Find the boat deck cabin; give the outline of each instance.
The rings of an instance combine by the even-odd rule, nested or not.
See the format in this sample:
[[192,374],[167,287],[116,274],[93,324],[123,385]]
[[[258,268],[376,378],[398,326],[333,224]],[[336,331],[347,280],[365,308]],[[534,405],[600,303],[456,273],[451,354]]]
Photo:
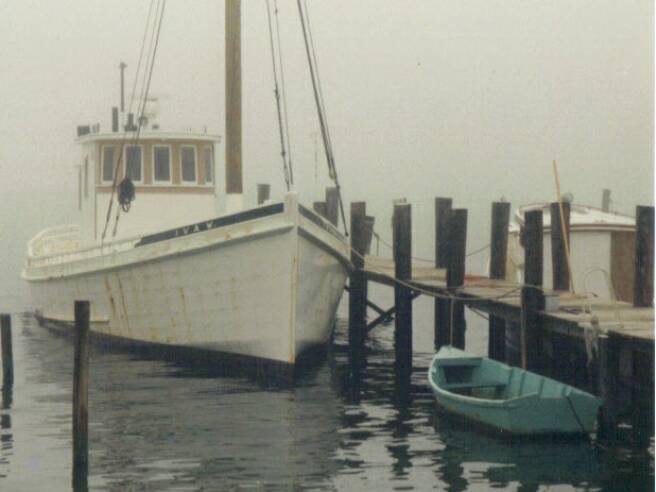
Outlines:
[[[215,145],[221,141],[217,135],[148,131],[142,132],[137,144],[131,132],[126,137],[121,133],[88,133],[77,138],[82,150],[82,161],[78,169],[78,209],[81,213],[80,230],[82,244],[90,245],[100,241],[104,228],[116,173],[116,186],[128,175],[134,185],[135,197],[128,213],[120,212],[119,225],[115,238],[131,237],[202,220],[217,215],[216,192]],[[111,241],[117,207],[115,202],[104,241]]]

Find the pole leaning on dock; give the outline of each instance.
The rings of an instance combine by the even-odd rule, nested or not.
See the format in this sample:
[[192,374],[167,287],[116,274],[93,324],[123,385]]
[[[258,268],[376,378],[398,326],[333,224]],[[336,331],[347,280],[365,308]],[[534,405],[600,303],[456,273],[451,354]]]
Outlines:
[[8,314],[2,314],[0,317],[0,338],[2,354],[3,387],[3,391],[7,391],[12,388],[14,379],[13,370],[13,354],[11,330],[11,316]]
[[[510,203],[506,202],[494,202],[492,205],[491,217],[490,262],[490,270],[489,275],[490,279],[504,280],[506,276],[507,248],[508,242],[508,230],[510,215]],[[489,321],[488,356],[492,359],[504,362],[506,357],[505,344],[505,319],[490,314]]]
[[543,281],[543,217],[542,210],[527,211],[525,215],[524,234],[525,266],[524,271],[524,285],[521,291],[521,333],[520,338],[521,362],[522,368],[541,373],[541,329],[539,322],[538,312],[544,309],[544,297],[542,289]]
[[[458,289],[464,285],[465,275],[467,223],[467,217],[468,213],[466,209],[453,209],[450,215],[448,228],[448,234],[449,242],[447,246],[448,255],[447,278],[447,289],[456,295]],[[448,326],[449,328],[449,344],[457,348],[465,349],[465,332],[466,326],[464,312],[464,303],[459,301],[449,300]]]
[[[407,380],[411,377],[412,369],[412,290],[406,286],[397,282],[394,287],[396,312],[395,321],[395,357],[397,373],[402,379]],[[411,231],[411,205],[406,203],[394,204],[393,221],[393,251],[395,267],[395,275],[396,279],[406,282],[412,278],[411,252],[412,248]]]
[[89,351],[88,347],[89,335],[89,301],[75,301],[74,307],[75,315],[75,349],[74,372],[73,403],[73,478],[74,482],[82,476],[86,477],[88,469],[88,411]]
[[365,243],[366,239],[365,228],[366,202],[352,202],[350,211],[351,217],[351,260],[354,269],[349,278],[349,352],[352,357],[352,361],[358,360],[362,363],[364,352],[365,337],[367,332],[366,325],[367,281],[363,272],[366,247]]
[[[552,282],[553,290],[560,291],[569,291],[571,283],[568,255],[570,228],[570,216],[571,206],[569,202],[555,202],[550,204],[551,244],[552,268]],[[561,219],[561,205],[562,207],[562,215],[564,222]]]
[[[448,225],[449,219],[452,209],[452,198],[436,197],[435,202],[435,266],[439,269],[446,269],[448,265],[448,253],[447,249],[448,241]],[[449,301],[441,298],[435,298],[434,303],[434,347],[436,351],[443,346],[449,344]]]

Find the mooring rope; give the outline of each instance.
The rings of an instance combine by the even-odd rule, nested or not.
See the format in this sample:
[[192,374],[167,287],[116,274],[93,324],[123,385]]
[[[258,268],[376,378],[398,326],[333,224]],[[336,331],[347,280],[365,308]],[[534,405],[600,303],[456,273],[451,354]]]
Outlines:
[[[374,266],[366,266],[366,261],[365,256],[360,253],[351,246],[349,246],[351,252],[357,256],[365,262],[366,269],[371,271],[384,277],[399,285],[428,296],[440,299],[466,302],[474,300],[472,296],[466,297],[453,294],[443,294],[425,289],[398,278],[394,275],[391,275],[385,271]],[[500,284],[514,287],[496,296],[482,297],[476,297],[475,300],[486,301],[497,301],[506,298],[519,291],[524,287],[542,289],[542,286],[524,284],[519,285],[502,282],[498,282],[497,287]],[[466,286],[461,286],[454,288],[450,288],[454,293],[459,291]]]

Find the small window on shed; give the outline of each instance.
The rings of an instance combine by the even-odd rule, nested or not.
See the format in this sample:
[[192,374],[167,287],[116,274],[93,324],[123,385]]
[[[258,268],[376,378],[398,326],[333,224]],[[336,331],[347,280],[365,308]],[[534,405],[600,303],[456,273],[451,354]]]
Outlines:
[[112,182],[114,178],[114,166],[115,148],[112,146],[104,146],[103,149],[102,174],[102,178],[103,182]]
[[167,146],[154,146],[154,180],[161,182],[171,182],[171,169],[170,148]]
[[130,178],[133,181],[140,182],[142,178],[142,150],[140,146],[127,146],[125,149],[126,171],[126,176]]
[[195,147],[185,146],[181,147],[182,181],[189,182],[196,182],[196,152]]
[[203,151],[204,157],[204,170],[205,182],[209,184],[213,183],[214,167],[213,149],[210,147],[205,147]]

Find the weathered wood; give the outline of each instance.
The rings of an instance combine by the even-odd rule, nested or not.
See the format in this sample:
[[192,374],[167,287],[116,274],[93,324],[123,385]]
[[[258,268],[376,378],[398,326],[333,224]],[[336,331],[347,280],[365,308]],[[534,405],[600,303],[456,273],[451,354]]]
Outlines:
[[[395,327],[395,356],[397,372],[403,379],[411,377],[412,367],[412,289],[397,282],[395,286],[395,304],[396,308]],[[395,264],[395,278],[402,281],[409,281],[412,275],[411,256],[412,243],[411,236],[411,204],[395,204],[393,218],[393,253]]]
[[226,194],[241,194],[243,189],[242,178],[242,101],[241,78],[241,0],[226,0],[225,5],[225,124],[226,131],[225,140],[225,152]]
[[257,184],[257,204],[260,205],[269,200],[270,196],[270,185],[268,184]]
[[600,436],[607,439],[612,437],[618,418],[620,404],[618,400],[619,360],[619,342],[608,336],[601,336],[599,339],[597,365],[597,394],[603,401],[600,417]]
[[324,202],[313,202],[313,210],[319,214],[321,216],[325,218],[326,216],[326,203]]
[[510,216],[510,203],[504,202],[494,202],[492,205],[492,218],[490,248],[490,278],[495,279],[504,279],[506,275],[507,249],[508,241],[508,231]]
[[[459,289],[464,285],[466,256],[467,214],[467,209],[453,209],[450,214],[448,228],[448,236],[449,240],[447,246],[448,257],[446,286],[450,293],[457,295]],[[465,349],[465,334],[466,326],[464,312],[464,304],[460,301],[448,300],[447,322],[450,346]]]
[[[452,199],[439,197],[435,199],[435,266],[438,268],[446,268],[448,261],[447,247],[448,241],[448,223],[452,208]],[[449,319],[450,313],[448,300],[435,298],[434,303],[434,347],[436,351],[441,347],[450,343],[449,328]]]
[[12,387],[14,379],[13,368],[13,354],[11,328],[11,316],[8,314],[2,314],[0,317],[0,337],[2,356],[3,386],[3,389],[8,389]]
[[368,255],[371,249],[371,244],[373,236],[374,231],[375,219],[373,216],[365,216],[364,223],[364,233],[365,235],[364,240],[365,250]]
[[611,190],[609,189],[604,189],[602,193],[602,207],[601,207],[604,212],[609,212],[610,210],[611,196]]
[[524,288],[522,286],[521,297],[521,347],[522,367],[526,369],[540,373],[543,368],[541,329],[538,312],[544,309],[544,295],[542,290],[543,274],[543,218],[541,209],[525,213],[524,236],[525,262]]
[[[570,289],[570,274],[566,249],[569,245],[570,229],[570,211],[571,207],[569,202],[562,202],[564,225],[561,221],[560,206],[559,202],[550,203],[551,237],[552,277],[553,290],[566,291]],[[563,228],[565,232],[563,235]]]
[[435,199],[435,248],[436,268],[447,268],[448,260],[448,253],[447,249],[448,241],[448,228],[449,220],[452,209],[452,199],[439,197]]
[[366,215],[366,202],[352,202],[351,207],[351,261],[354,267],[349,279],[349,350],[353,360],[361,363],[366,335],[366,315],[367,281],[363,272],[365,248],[364,219]]
[[89,301],[75,301],[74,307],[75,321],[75,348],[74,371],[73,402],[73,460],[74,476],[85,472],[88,468],[88,393],[89,371],[89,350],[88,346],[89,338]]
[[[490,246],[490,279],[504,279],[506,275],[507,249],[508,241],[508,229],[510,217],[510,203],[504,202],[493,202],[491,214],[492,216]],[[504,319],[491,315],[489,315],[488,357],[500,361],[505,361],[506,354],[505,329],[506,324]]]
[[634,300],[633,305],[636,307],[649,307],[653,306],[654,291],[653,279],[654,275],[654,206],[638,206],[636,209],[636,243],[635,266],[634,295]]
[[336,187],[327,187],[325,193],[326,213],[326,217],[334,226],[338,226],[339,199],[338,195],[338,191]]

